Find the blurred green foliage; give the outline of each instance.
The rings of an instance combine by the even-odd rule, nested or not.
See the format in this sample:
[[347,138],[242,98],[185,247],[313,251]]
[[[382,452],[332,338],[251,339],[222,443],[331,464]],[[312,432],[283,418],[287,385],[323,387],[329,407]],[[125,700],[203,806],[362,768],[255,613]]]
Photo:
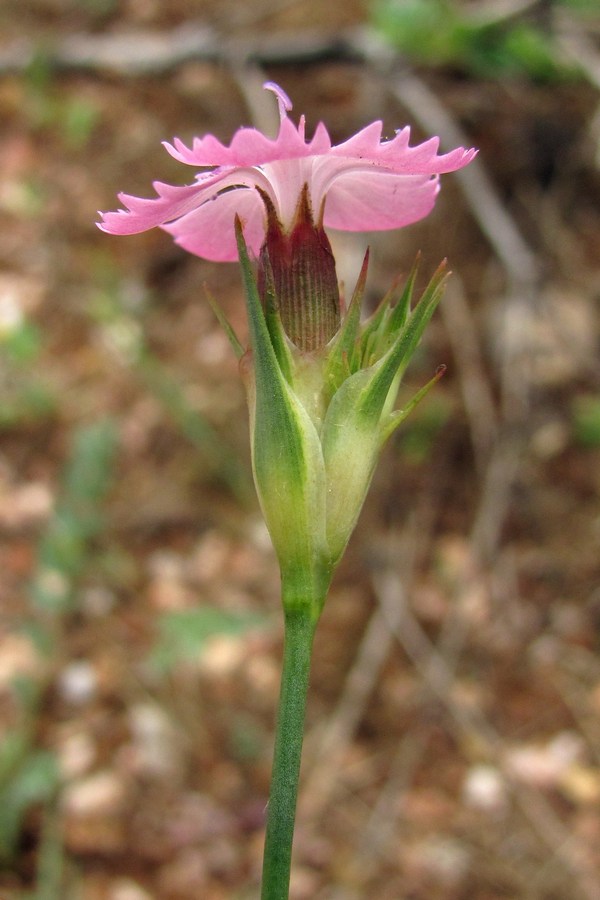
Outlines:
[[45,418],[55,412],[58,400],[48,381],[35,371],[35,363],[39,360],[41,345],[41,336],[38,328],[19,314],[14,321],[4,323],[0,331],[0,383],[2,396],[0,403],[0,431]]
[[587,447],[600,447],[600,395],[584,395],[575,399],[572,408],[572,419],[575,438],[580,445]]
[[57,82],[53,68],[42,47],[25,71],[23,82],[25,88],[23,113],[29,127],[35,131],[53,131],[68,149],[76,151],[86,147],[101,119],[101,110],[93,97],[79,93],[71,95]]
[[58,765],[54,754],[49,751],[33,748],[29,743],[27,735],[22,732],[13,732],[5,737],[0,748],[0,861],[8,861],[14,855],[24,819],[31,808],[40,806],[51,801],[58,787],[59,781]]
[[227,611],[211,606],[205,605],[194,609],[164,613],[157,622],[158,634],[157,641],[150,657],[150,665],[163,673],[168,672],[181,662],[197,660],[205,649],[207,642],[212,638],[219,635],[232,636],[243,634],[251,628],[264,625],[265,617],[256,613]]
[[[103,527],[102,506],[112,479],[117,433],[114,422],[105,420],[80,427],[75,433],[55,511],[39,541],[36,573],[31,586],[31,605],[25,613],[22,632],[32,638],[39,653],[50,662],[42,675],[19,678],[12,686],[16,722],[0,745],[0,862],[7,864],[15,854],[25,821],[33,809],[45,809],[48,816],[60,785],[60,775],[56,758],[52,752],[38,746],[37,726],[40,706],[52,672],[52,663],[59,655],[62,619],[71,609],[76,579],[82,575],[93,549],[93,542]],[[44,834],[40,855],[47,865],[54,865],[61,851],[57,846],[55,833],[49,828]],[[60,892],[48,893],[48,877],[44,875],[45,888],[34,897],[60,897]]]
[[403,465],[420,465],[428,460],[437,441],[441,430],[452,414],[452,408],[446,397],[438,394],[434,391],[421,403],[415,407],[405,427],[399,430],[393,441],[394,450],[402,457]]
[[107,419],[81,428],[74,437],[72,452],[64,473],[62,487],[56,509],[40,541],[38,552],[38,573],[32,586],[32,599],[36,608],[52,613],[61,613],[69,610],[77,577],[82,574],[92,548],[92,542],[103,526],[101,508],[111,482],[117,438],[117,430],[114,423]]
[[38,218],[44,211],[48,197],[48,189],[41,179],[34,174],[8,181],[4,189],[3,206],[9,212],[19,218],[32,220]]
[[2,343],[6,356],[7,360],[16,365],[21,365],[32,363],[38,357],[41,345],[41,340],[39,328],[34,324],[27,321],[22,321],[18,326],[7,331],[3,337]]
[[[475,7],[466,8],[455,0],[377,0],[373,10],[373,21],[375,26],[398,50],[415,61],[435,66],[453,66],[473,76],[483,78],[506,77],[524,77],[536,81],[549,81],[577,77],[577,69],[563,60],[552,32],[541,19],[531,16],[483,17]],[[576,12],[587,12],[588,0],[554,0]]]
[[55,396],[41,383],[28,377],[19,383],[8,385],[0,404],[0,430],[44,418],[53,413],[56,407]]

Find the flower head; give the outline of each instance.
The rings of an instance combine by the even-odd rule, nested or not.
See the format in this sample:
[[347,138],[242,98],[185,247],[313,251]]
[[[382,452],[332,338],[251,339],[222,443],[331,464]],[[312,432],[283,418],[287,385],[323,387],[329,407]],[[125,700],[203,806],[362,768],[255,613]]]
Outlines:
[[477,151],[460,148],[439,156],[437,138],[409,147],[410,128],[401,129],[391,140],[382,140],[382,123],[377,121],[335,146],[322,122],[307,141],[304,116],[296,126],[288,116],[292,103],[278,86],[267,82],[279,103],[280,125],[276,139],[251,128],[239,128],[228,147],[211,135],[195,139],[190,149],[178,139],[165,147],[177,160],[200,169],[193,184],[181,187],[155,182],[156,199],[119,195],[125,209],[104,214],[99,228],[112,234],[130,234],[157,227],[167,230],[184,249],[212,261],[240,261],[248,314],[250,348],[246,352],[218,305],[213,306],[237,353],[248,396],[254,477],[263,511],[280,563],[289,611],[307,610],[316,621],[332,575],[357,520],[381,447],[417,402],[438,379],[440,372],[401,410],[393,411],[402,375],[443,292],[446,271],[441,265],[415,306],[412,301],[416,267],[399,297],[391,292],[366,322],[361,322],[361,304],[367,273],[367,257],[348,307],[340,299],[333,253],[325,229],[368,231],[394,229],[419,220],[431,211],[438,191],[440,174],[461,168],[471,161]]
[[284,231],[290,231],[306,185],[310,207],[324,227],[346,231],[371,231],[395,229],[417,221],[431,212],[439,187],[439,175],[464,167],[477,151],[460,148],[438,156],[438,137],[410,148],[410,127],[401,128],[391,140],[381,140],[382,122],[375,121],[341,144],[333,145],[325,125],[319,123],[311,140],[306,140],[304,115],[296,126],[287,115],[293,106],[284,91],[272,82],[264,86],[275,93],[279,105],[280,125],[277,137],[272,139],[253,128],[239,128],[228,147],[211,135],[194,139],[190,149],[177,138],[164,145],[173,158],[201,169],[192,185],[179,187],[155,181],[156,199],[143,199],[120,193],[119,198],[126,209],[102,214],[101,230],[114,234],[134,234],[158,226],[170,233],[182,248],[211,261],[237,261],[238,255],[234,227],[235,215],[243,222],[246,244],[257,258],[264,243],[267,226],[267,214],[264,198],[268,198]]

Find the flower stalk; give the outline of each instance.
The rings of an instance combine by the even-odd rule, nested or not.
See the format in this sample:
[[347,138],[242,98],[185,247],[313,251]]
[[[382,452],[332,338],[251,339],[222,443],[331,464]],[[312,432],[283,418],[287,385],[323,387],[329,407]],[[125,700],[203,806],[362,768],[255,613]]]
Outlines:
[[[298,789],[312,646],[317,620],[306,614],[305,607],[319,608],[325,598],[313,598],[310,603],[287,600],[285,615],[284,648],[278,714],[276,729],[269,804],[268,805],[262,879],[261,900],[281,900],[288,897]],[[283,583],[284,599],[287,587]]]

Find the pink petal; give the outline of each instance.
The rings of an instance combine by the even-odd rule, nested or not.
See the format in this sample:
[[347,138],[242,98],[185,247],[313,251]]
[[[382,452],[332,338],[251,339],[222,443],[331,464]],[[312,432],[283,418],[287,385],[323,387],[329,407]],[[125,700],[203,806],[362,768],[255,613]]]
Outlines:
[[278,136],[274,139],[269,138],[254,128],[242,128],[237,131],[228,147],[211,135],[201,138],[194,138],[192,149],[186,147],[181,140],[175,137],[173,144],[165,143],[166,150],[180,162],[196,166],[233,166],[248,167],[262,165],[279,159],[305,157],[328,152],[332,146],[327,130],[323,124],[319,123],[311,141],[307,143],[297,128],[287,117],[281,123]]
[[222,181],[231,173],[227,170],[220,170],[219,172],[209,173],[194,184],[182,187],[156,182],[153,185],[159,196],[151,199],[139,198],[123,193],[117,196],[126,209],[114,212],[100,213],[102,220],[97,227],[108,233],[122,235],[138,233],[163,224],[189,212],[220,188]]
[[438,174],[453,171],[466,165],[476,154],[475,150],[466,151],[462,147],[442,155],[438,155],[439,138],[434,137],[414,147],[409,147],[410,128],[406,127],[399,131],[394,138],[388,141],[380,142],[381,132],[381,122],[374,122],[343,143],[332,148],[330,156],[338,158],[345,157],[357,157],[375,164],[380,164],[390,171],[409,174]]
[[335,180],[327,195],[324,214],[325,227],[347,231],[375,231],[399,228],[417,221],[427,215],[432,209],[439,189],[438,178],[418,175],[400,177],[394,174],[373,170],[369,172],[359,172],[341,177]]
[[405,172],[409,174],[441,174],[457,170],[470,162],[476,153],[473,149],[468,151],[460,147],[446,154],[438,155],[439,138],[434,137],[415,147],[408,147],[406,143],[406,137],[401,131],[393,140],[382,144],[376,157],[377,161],[382,163],[388,168],[396,172]]
[[234,227],[235,215],[239,215],[243,224],[245,240],[254,255],[258,257],[265,235],[265,216],[264,207],[256,190],[245,188],[238,188],[218,195],[174,222],[163,226],[164,230],[170,233],[178,244],[189,252],[211,261],[225,262],[238,260],[238,255]]
[[380,145],[382,126],[382,121],[375,121],[342,143],[334,146],[331,152],[333,156],[340,157],[344,156],[351,157],[368,157],[377,152]]

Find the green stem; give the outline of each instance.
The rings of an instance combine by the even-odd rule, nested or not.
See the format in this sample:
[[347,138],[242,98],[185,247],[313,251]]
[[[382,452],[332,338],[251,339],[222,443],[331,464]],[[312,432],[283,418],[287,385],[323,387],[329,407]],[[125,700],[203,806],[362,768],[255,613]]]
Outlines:
[[316,623],[310,612],[305,608],[285,611],[285,634],[279,710],[276,731],[270,797],[268,806],[261,900],[288,900],[292,848],[301,758],[306,700],[308,686],[312,645]]

